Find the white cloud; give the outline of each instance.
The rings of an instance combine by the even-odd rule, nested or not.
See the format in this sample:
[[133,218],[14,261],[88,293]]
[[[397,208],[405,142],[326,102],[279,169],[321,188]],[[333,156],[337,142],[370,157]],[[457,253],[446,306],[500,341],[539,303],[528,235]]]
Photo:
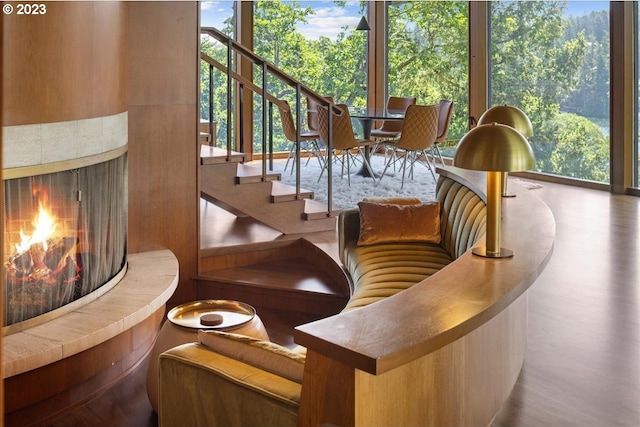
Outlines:
[[229,1],[213,1],[201,2],[201,23],[203,27],[214,27],[222,30],[224,20],[233,15],[233,3]]
[[219,2],[211,1],[209,2],[201,2],[201,6],[200,4],[201,10],[210,10],[214,8]]
[[[330,6],[318,6],[322,4],[331,4],[328,2],[308,2],[304,1],[301,6],[312,5],[314,10],[314,14],[308,17],[308,23],[299,25],[297,30],[308,39],[318,40],[322,35],[334,40],[346,25],[352,31],[356,27],[361,17],[357,14],[358,3],[348,2],[346,7]],[[201,2],[202,20],[202,26],[212,26],[221,29],[223,20],[232,15],[232,3],[227,0],[221,0],[219,1],[205,1]]]
[[355,29],[359,21],[359,16],[348,15],[344,8],[336,7],[322,7],[315,9],[315,14],[308,17],[308,23],[300,25],[298,28],[301,34],[310,39],[317,39],[324,36],[334,39],[343,29],[346,25],[350,29]]

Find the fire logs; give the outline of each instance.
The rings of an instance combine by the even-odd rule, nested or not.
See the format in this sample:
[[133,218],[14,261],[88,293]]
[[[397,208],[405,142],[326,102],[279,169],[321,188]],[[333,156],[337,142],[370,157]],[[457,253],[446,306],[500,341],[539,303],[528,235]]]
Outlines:
[[83,271],[82,254],[77,252],[77,242],[73,239],[58,239],[47,244],[38,242],[31,245],[27,251],[11,257],[4,267],[6,308],[4,326],[10,325],[45,313],[70,302],[79,297],[81,293]]

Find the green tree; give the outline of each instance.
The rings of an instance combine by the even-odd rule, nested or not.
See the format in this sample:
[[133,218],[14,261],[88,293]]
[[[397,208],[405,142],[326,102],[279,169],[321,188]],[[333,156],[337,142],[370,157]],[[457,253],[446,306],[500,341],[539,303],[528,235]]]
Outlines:
[[568,22],[562,17],[567,2],[551,1],[505,1],[492,3],[491,38],[491,101],[492,105],[503,104],[513,105],[522,109],[530,117],[534,130],[534,136],[529,139],[536,151],[538,169],[544,171],[558,173],[547,168],[554,164],[549,157],[551,153],[548,144],[558,140],[557,135],[552,132],[553,126],[544,126],[557,118],[560,110],[559,100],[574,92],[579,83],[580,71],[585,54],[586,43],[583,33],[578,33],[573,39],[561,40]]
[[307,17],[313,13],[311,6],[303,9],[297,0],[286,4],[281,1],[257,1],[254,8],[254,51],[259,55],[268,60],[278,67],[286,70],[297,71],[302,68],[303,55],[299,52],[305,48],[305,39],[297,31],[297,25],[307,23]]
[[366,107],[366,85],[367,81],[366,64],[366,50],[367,36],[366,32],[345,30],[337,35],[336,42],[322,36],[318,41],[310,41],[317,50],[324,53],[320,66],[320,79],[312,83],[314,89],[324,95],[332,95],[337,102],[346,104],[353,107]]
[[[200,64],[200,110],[201,120],[209,121],[210,117],[210,99],[209,90],[210,76],[213,83],[212,87],[213,93],[213,115],[212,119],[216,122],[217,132],[216,140],[219,145],[226,144],[227,132],[227,76],[214,67],[212,68],[203,59]],[[222,64],[226,65],[227,59],[227,48],[219,43],[207,37],[201,37],[201,51]]]
[[[490,79],[491,104],[507,104],[517,106],[525,111],[533,123],[534,135],[530,140],[537,157],[537,168],[542,171],[589,179],[601,180],[609,172],[604,149],[598,148],[606,137],[593,135],[598,126],[582,127],[583,131],[568,133],[558,124],[568,120],[573,127],[577,126],[571,116],[560,113],[562,106],[575,105],[581,114],[603,115],[608,108],[608,32],[607,13],[594,13],[585,17],[564,17],[567,1],[512,1],[491,1]],[[416,96],[419,103],[434,103],[443,98],[451,99],[457,104],[449,135],[457,139],[467,131],[468,77],[468,2],[459,1],[399,1],[388,4],[388,96]],[[297,29],[316,14],[312,6],[302,7],[299,1],[258,1],[255,6],[254,31],[256,53],[319,93],[332,96],[339,102],[358,108],[366,105],[366,50],[368,33],[345,28],[335,39],[324,37],[314,40],[305,38]],[[279,98],[288,100],[295,110],[295,89],[268,75],[267,91]],[[226,82],[215,80],[214,107],[226,112]],[[284,150],[289,147],[279,128],[279,116],[274,118],[275,150]],[[262,101],[256,96],[254,103],[257,141],[261,131]],[[579,140],[572,149],[566,141],[575,141],[576,135],[590,138],[588,143]],[[205,45],[203,49],[222,55],[221,47]],[[262,81],[261,69],[257,66],[253,77],[257,83]],[[216,118],[223,131],[225,118]],[[360,2],[361,12],[367,7],[367,2]],[[337,6],[344,6],[345,1],[336,1]],[[571,162],[568,155],[576,156]]]
[[[298,26],[308,22],[308,18],[315,13],[311,6],[302,7],[298,1],[285,2],[279,1],[257,1],[254,10],[254,52],[320,94],[333,96],[336,101],[356,107],[366,106],[366,33],[345,29],[333,40],[323,36],[318,40],[307,39],[297,30]],[[277,98],[287,100],[295,110],[295,88],[269,76],[267,90]],[[289,145],[282,133],[278,115],[274,119],[274,150],[287,150]],[[254,103],[254,118],[262,117],[262,107],[261,100],[256,99]],[[256,67],[254,78],[256,82],[262,81],[262,71]],[[259,127],[256,120],[256,141],[260,140]],[[345,2],[334,2],[339,6],[344,6]],[[258,152],[261,148],[256,145],[253,149]],[[360,7],[364,9],[366,1]]]
[[609,182],[609,142],[597,125],[588,119],[575,114],[561,113],[556,116],[555,120],[550,121],[546,124],[549,129],[549,133],[555,135],[555,139],[552,143],[553,149],[550,156],[550,161],[553,173],[565,176],[585,179],[590,179],[601,182]]
[[560,100],[561,104],[581,115],[593,118],[609,119],[609,64],[610,60],[609,51],[609,17],[607,11],[596,11],[584,16],[575,17],[571,16],[567,21],[567,28],[562,40],[566,41],[582,37],[586,40],[589,48],[586,50],[579,77],[580,84],[565,98]]
[[388,42],[388,88],[389,96],[415,96],[418,103],[427,104],[437,103],[441,99],[451,99],[455,102],[454,116],[451,123],[449,135],[459,139],[468,129],[468,2],[427,1],[423,2],[405,2],[394,2],[388,6],[389,29]]

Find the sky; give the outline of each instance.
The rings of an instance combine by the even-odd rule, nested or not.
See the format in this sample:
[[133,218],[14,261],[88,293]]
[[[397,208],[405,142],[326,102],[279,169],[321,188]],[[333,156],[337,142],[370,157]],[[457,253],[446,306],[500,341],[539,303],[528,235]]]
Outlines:
[[[333,39],[346,26],[352,29],[356,27],[361,17],[357,1],[348,3],[345,8],[337,7],[333,1],[300,1],[301,6],[313,5],[316,14],[308,18],[309,23],[298,30],[309,39],[316,39],[323,35]],[[232,15],[233,0],[221,0],[219,1],[202,1],[201,6],[202,10],[201,17],[203,27],[210,26],[222,29],[223,21]],[[568,1],[567,15],[571,14],[577,16],[596,10],[608,9],[608,1]]]
[[[309,39],[316,39],[323,35],[333,39],[340,32],[345,25],[351,28],[355,28],[360,20],[359,7],[357,2],[348,3],[345,8],[337,7],[333,1],[299,1],[302,7],[309,5],[313,6],[316,15],[308,17],[308,24],[301,27],[299,31]],[[220,29],[223,25],[224,20],[232,15],[232,0],[201,2],[201,16],[202,26],[212,26]]]

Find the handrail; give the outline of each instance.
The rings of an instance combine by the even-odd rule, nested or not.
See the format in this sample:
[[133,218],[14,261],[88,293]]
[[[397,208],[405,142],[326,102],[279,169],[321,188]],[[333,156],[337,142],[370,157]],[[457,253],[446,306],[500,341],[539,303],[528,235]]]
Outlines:
[[[231,74],[233,78],[244,85],[252,91],[257,94],[263,96],[263,92],[262,88],[256,85],[248,79],[240,74],[232,70]],[[228,73],[227,67],[221,64],[202,51],[200,54],[202,60],[213,66],[223,73]],[[267,99],[273,103],[280,106],[284,106],[284,104],[281,100],[276,97],[272,95],[267,93]]]
[[[202,27],[201,33],[212,37],[227,46],[227,67],[205,53],[201,52],[200,56],[209,66],[210,75],[214,67],[227,75],[227,156],[231,158],[231,132],[230,127],[232,122],[231,111],[232,79],[240,84],[240,90],[246,88],[263,98],[262,109],[263,113],[262,122],[262,177],[266,179],[267,126],[269,126],[269,135],[272,131],[270,116],[271,109],[266,107],[268,103],[284,106],[282,101],[267,92],[267,75],[272,75],[291,87],[295,88],[296,96],[296,164],[296,197],[301,198],[300,177],[300,143],[301,115],[301,96],[303,95],[332,110],[339,111],[336,107],[325,98],[252,51],[215,28],[209,27]],[[232,50],[236,52],[262,68],[262,87],[258,86],[249,79],[232,70]],[[327,143],[327,166],[328,170],[327,185],[327,216],[332,216],[332,118],[330,113],[329,118],[329,135]],[[212,121],[212,80],[210,76],[209,80],[210,88],[210,121]],[[243,129],[242,122],[240,122],[240,138],[242,144],[243,136]],[[240,100],[240,112],[243,108],[241,95]],[[272,150],[272,144],[269,144],[269,154]],[[242,120],[242,112],[239,119]]]
[[301,93],[326,106],[330,105],[323,96],[317,93],[307,86],[304,85],[294,78],[259,56],[252,51],[248,49],[243,45],[237,42],[225,34],[212,27],[201,27],[201,32],[214,38],[223,43],[232,45],[231,47],[257,64],[266,63],[267,71],[292,86],[300,84]]
[[[262,97],[262,154],[262,175],[264,180],[267,172],[267,125],[271,123],[267,106],[267,102],[281,106],[285,104],[280,100],[267,92],[267,76],[272,75],[291,87],[295,88],[296,98],[296,157],[296,197],[301,198],[300,179],[300,156],[301,98],[302,94],[328,108],[335,109],[334,105],[326,100],[323,96],[317,93],[280,69],[222,32],[212,27],[202,27],[201,33],[212,37],[227,46],[227,67],[202,51],[200,54],[201,59],[208,63],[210,74],[214,67],[227,75],[227,156],[231,158],[231,114],[232,90],[231,83],[233,79],[240,84],[240,90],[246,88]],[[232,51],[236,52],[262,68],[262,88],[247,78],[233,71],[232,66]],[[332,216],[332,132],[330,130],[327,144],[327,216]],[[243,139],[242,112],[240,118],[240,133],[241,145]],[[211,85],[209,89],[210,103],[214,100]],[[244,108],[242,104],[242,95],[240,95],[240,112]],[[210,105],[210,123],[214,120]],[[331,128],[331,113],[329,119],[329,131]],[[271,144],[269,144],[270,149],[269,154],[271,155]],[[213,80],[209,78],[210,86]],[[270,127],[269,134],[273,131]],[[214,126],[210,124],[210,129]]]

